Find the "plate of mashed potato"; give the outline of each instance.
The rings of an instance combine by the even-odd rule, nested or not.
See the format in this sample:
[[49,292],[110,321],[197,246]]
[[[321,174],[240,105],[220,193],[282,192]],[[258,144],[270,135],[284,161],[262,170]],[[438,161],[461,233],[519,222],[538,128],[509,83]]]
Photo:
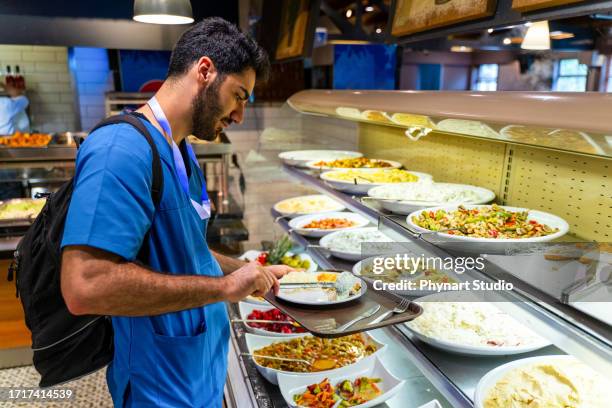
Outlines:
[[547,408],[605,408],[610,407],[609,391],[612,386],[612,382],[601,374],[572,356],[566,355],[542,356],[518,360],[500,366],[486,374],[478,383],[475,393],[475,408],[532,408],[536,407]]

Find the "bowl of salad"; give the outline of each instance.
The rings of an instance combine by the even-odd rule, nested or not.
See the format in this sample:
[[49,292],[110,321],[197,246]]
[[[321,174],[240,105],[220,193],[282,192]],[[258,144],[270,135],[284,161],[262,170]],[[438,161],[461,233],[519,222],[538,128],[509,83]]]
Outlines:
[[502,254],[514,244],[525,243],[538,243],[552,241],[565,235],[569,230],[569,225],[564,219],[549,213],[524,208],[493,205],[466,205],[433,207],[416,211],[408,215],[406,221],[409,228],[419,233],[424,233],[421,238],[449,248],[471,253],[481,253]]
[[250,250],[241,255],[238,259],[250,262],[256,261],[265,266],[270,265],[286,265],[296,269],[304,270],[309,272],[313,272],[317,270],[318,266],[310,256],[306,253],[301,253],[297,254],[291,251],[293,244],[288,236],[284,236],[275,242],[270,250],[265,250],[261,251],[255,250]]
[[312,408],[333,408],[337,403],[339,408],[354,407],[364,408],[378,406],[396,395],[405,384],[405,380],[400,380],[388,371],[379,358],[362,360],[352,366],[339,369],[332,375],[326,374],[319,374],[307,377],[282,373],[278,375],[279,388],[283,397],[289,406],[294,406]]

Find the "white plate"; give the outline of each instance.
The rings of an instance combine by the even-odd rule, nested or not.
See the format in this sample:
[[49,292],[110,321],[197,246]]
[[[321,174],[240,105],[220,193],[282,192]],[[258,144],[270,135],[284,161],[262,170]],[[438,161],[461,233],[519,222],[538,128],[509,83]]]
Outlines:
[[[312,237],[319,238],[336,231],[347,230],[363,227],[370,223],[368,220],[359,214],[348,212],[335,212],[331,213],[310,215],[306,215],[294,218],[289,223],[289,227],[294,231],[302,235]],[[329,218],[338,218],[347,219],[355,222],[357,224],[351,227],[328,229],[302,228],[306,225],[313,221],[323,220]]]
[[[290,218],[294,218],[303,215],[321,214],[331,212],[336,212],[345,210],[347,208],[345,206],[329,197],[328,196],[319,194],[320,195],[312,195],[300,196],[287,199],[281,201],[276,203],[273,207],[275,211],[282,215]],[[307,212],[289,212],[279,209],[280,205],[286,202],[296,200],[311,200],[314,199],[321,199],[325,206],[318,210]]]
[[300,150],[296,151],[289,151],[280,153],[278,157],[285,163],[292,166],[304,167],[307,162],[314,160],[321,160],[330,161],[340,159],[364,157],[362,153],[353,151],[337,150]]
[[[249,250],[242,254],[238,259],[250,262],[256,260],[260,254],[264,252],[264,251],[253,250]],[[309,254],[305,253],[301,253],[297,256],[302,260],[308,260],[310,265],[306,272],[314,272],[318,269],[318,265],[316,263]],[[289,251],[285,255],[290,256],[296,255],[293,252]]]
[[[341,259],[352,261],[359,261],[367,257],[362,254],[361,247],[356,251],[347,251],[332,247],[331,242],[339,236],[341,236],[346,233],[350,233],[371,232],[378,231],[378,227],[365,227],[346,231],[342,231],[342,230],[334,232],[325,236],[319,241],[319,245],[327,249],[332,255]],[[388,239],[390,243],[395,242],[390,238]],[[380,252],[384,253],[385,251]]]
[[[311,373],[297,373],[278,370],[261,366],[253,358],[253,361],[257,369],[264,378],[273,384],[278,385],[278,380],[277,375],[281,373],[296,375],[302,377],[311,377],[320,375],[333,376],[339,370],[343,369],[344,367],[342,367],[330,370]],[[249,353],[253,354],[256,350],[280,341],[288,341],[291,339],[281,339],[272,337],[255,335],[246,332],[245,337],[246,345]],[[375,344],[377,348],[376,352],[369,356],[363,358],[359,361],[372,360],[381,355],[385,352],[387,347],[386,344],[380,342],[374,337],[367,333],[361,333],[361,334],[368,344]],[[345,367],[354,367],[354,363]],[[304,336],[311,336],[310,333]]]
[[[357,184],[353,181],[343,181],[331,179],[329,177],[329,173],[335,172],[341,170],[334,170],[322,173],[320,177],[333,188],[337,190],[355,194],[366,194],[373,187],[392,184],[392,185],[401,183],[370,183],[363,180],[357,180]],[[406,171],[420,178],[415,182],[432,182],[432,177],[430,174],[407,170]],[[366,173],[369,172],[379,171],[382,169],[355,169]]]
[[[243,302],[239,302],[238,306],[240,318],[242,320],[248,319],[249,314],[251,314],[254,310],[267,311],[274,309],[277,309],[273,306],[268,304],[267,306],[263,305],[256,305],[251,303]],[[246,323],[243,323],[247,331],[256,334],[265,336],[276,337],[294,337],[303,335],[305,333],[292,333],[290,334],[273,332],[259,328],[252,327]]]
[[[565,220],[555,215],[548,213],[524,208],[505,206],[500,206],[508,211],[516,212],[529,211],[528,220],[533,220],[547,225],[552,228],[559,228],[558,232],[546,236],[526,238],[505,238],[501,239],[489,238],[481,238],[451,235],[447,233],[429,234],[423,238],[429,240],[434,240],[439,246],[470,253],[476,253],[503,254],[515,244],[519,244],[530,243],[538,243],[552,241],[565,235],[569,230],[569,225]],[[412,216],[418,216],[421,211],[431,211],[444,210],[448,212],[456,210],[458,205],[450,205],[445,206],[432,207],[422,210],[414,211],[405,218],[409,228],[417,232],[432,232],[429,230],[421,227],[415,224],[412,220]],[[467,209],[489,207],[486,205],[463,205]]]
[[[427,336],[411,327],[410,322],[403,324],[420,340],[432,346],[445,351],[465,355],[488,356],[500,356],[526,353],[546,347],[553,344],[542,337],[540,342],[518,346],[490,347],[464,344]],[[425,311],[428,302],[443,301],[448,293],[438,293],[415,299],[415,302],[421,305]],[[466,293],[455,293],[450,294],[452,299],[470,298],[472,294]],[[496,307],[492,304],[491,307]]]
[[309,385],[319,383],[328,377],[331,385],[335,387],[337,383],[345,380],[349,380],[353,381],[360,377],[380,378],[382,381],[376,384],[383,391],[378,397],[364,404],[353,406],[356,408],[364,408],[373,407],[383,403],[397,394],[405,383],[405,380],[400,380],[388,371],[377,357],[373,359],[364,359],[350,366],[340,368],[331,376],[324,374],[320,374],[307,377],[293,374],[278,373],[278,379],[279,387],[282,395],[288,405],[292,407],[297,407],[292,396],[304,393]]
[[[399,295],[404,296],[425,296],[436,293],[440,292],[432,290],[431,291],[425,290],[393,290],[392,292]],[[360,261],[355,264],[352,269],[353,274],[361,276],[361,268],[363,263],[367,262],[376,257],[371,257]],[[423,273],[419,272],[412,275],[408,276],[402,279],[408,281],[417,280],[422,277],[423,277]],[[438,272],[447,275],[451,279],[455,281],[450,274],[454,272],[446,271],[442,271],[438,270]],[[376,278],[369,276],[363,276],[371,280],[376,280]]]
[[[416,183],[398,183],[398,185],[386,185],[374,187],[368,191],[368,196],[378,199],[379,204],[385,209],[394,213],[406,215],[423,208],[438,206],[450,205],[452,203],[438,202],[429,202],[405,200],[388,199],[384,198],[384,193],[390,189],[398,190],[403,188],[406,190],[406,194],[410,194],[410,189]],[[448,183],[431,183],[429,188],[434,188],[438,187],[472,191],[480,197],[477,201],[469,202],[469,204],[485,204],[491,202],[495,197],[495,193],[487,189],[471,185]],[[452,204],[462,204],[460,201]]]
[[561,362],[573,360],[577,360],[573,356],[565,355],[551,355],[547,356],[540,356],[516,360],[502,365],[490,371],[484,376],[480,380],[477,385],[475,390],[474,407],[477,408],[483,408],[483,405],[490,389],[496,385],[498,381],[510,371],[520,367],[544,362],[553,360],[560,360]]
[[319,166],[315,165],[322,161],[326,161],[328,160],[315,159],[307,162],[305,166],[310,169],[319,170],[332,170],[355,169],[385,169],[400,168],[403,166],[402,163],[396,161],[380,159],[371,159],[377,161],[389,163],[391,167],[369,168],[353,168],[341,167]]
[[[292,303],[313,306],[320,306],[333,305],[351,302],[359,298],[365,294],[367,290],[367,286],[363,279],[359,278],[361,286],[360,292],[345,299],[337,300],[328,300],[328,291],[317,288],[299,289],[281,288],[276,296],[278,298]],[[339,272],[326,271],[325,274],[334,274],[339,275]]]

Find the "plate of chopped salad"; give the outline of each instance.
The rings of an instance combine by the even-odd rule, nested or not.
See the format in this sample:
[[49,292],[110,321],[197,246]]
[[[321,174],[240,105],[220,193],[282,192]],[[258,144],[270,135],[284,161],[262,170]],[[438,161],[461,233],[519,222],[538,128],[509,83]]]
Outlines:
[[389,372],[378,358],[365,359],[353,365],[336,370],[333,374],[328,373],[310,376],[304,376],[282,373],[278,374],[279,387],[284,398],[288,405],[293,407],[324,408],[341,407],[339,408],[354,407],[364,408],[376,406],[385,402],[397,394],[406,381],[399,379]]
[[566,234],[569,230],[569,225],[564,219],[549,213],[524,208],[493,205],[466,205],[433,207],[422,210],[415,211],[408,215],[406,221],[409,227],[419,233],[425,233],[421,236],[426,240],[467,252],[486,253],[503,253],[514,243],[538,243],[552,241]]

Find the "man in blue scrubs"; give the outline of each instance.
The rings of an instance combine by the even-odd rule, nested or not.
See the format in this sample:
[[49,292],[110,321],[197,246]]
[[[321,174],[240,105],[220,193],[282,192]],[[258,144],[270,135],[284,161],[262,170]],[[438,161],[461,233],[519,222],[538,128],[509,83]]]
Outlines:
[[[205,234],[210,210],[205,188],[205,180],[185,139],[189,133],[208,141],[233,122],[242,123],[245,106],[257,79],[266,79],[269,68],[268,56],[253,40],[222,18],[208,18],[183,33],[173,50],[167,79],[155,96],[137,113],[153,137],[161,158],[164,182],[162,200],[156,209],[152,200],[152,152],[145,138],[128,124],[106,126],[89,135],[78,152],[74,190],[64,230],[61,281],[62,292],[69,310],[76,315],[88,314],[113,316],[115,356],[107,371],[107,382],[116,407],[221,407],[226,374],[229,327],[224,301],[236,302],[249,295],[263,295],[271,289],[278,290],[278,279],[290,269],[284,266],[264,267],[256,263],[246,263],[211,252],[207,246]],[[145,239],[150,251],[146,267],[134,262]]]

